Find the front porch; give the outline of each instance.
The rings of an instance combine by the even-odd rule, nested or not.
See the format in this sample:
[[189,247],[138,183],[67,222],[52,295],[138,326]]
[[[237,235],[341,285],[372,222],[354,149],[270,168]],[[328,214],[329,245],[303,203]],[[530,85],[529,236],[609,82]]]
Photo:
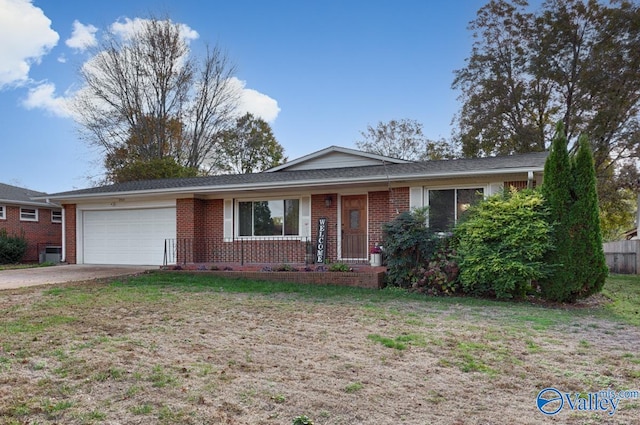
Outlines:
[[371,266],[369,260],[364,258],[338,260],[329,252],[326,258],[326,263],[315,263],[316,250],[310,238],[291,237],[287,238],[239,239],[231,241],[209,238],[182,238],[165,240],[164,261],[163,270],[174,271],[204,273],[227,278],[299,283],[304,284],[351,286],[366,288],[379,289],[383,287],[386,267],[380,266]]
[[[286,237],[224,240],[223,238],[186,238],[166,239],[164,244],[163,266],[178,265],[183,266],[201,264],[219,265],[236,264],[246,269],[250,267],[258,270],[266,266],[274,267],[284,265],[302,265],[306,266],[321,265],[317,262],[317,248],[309,237],[294,237]],[[337,252],[352,252],[351,246],[365,246],[366,236],[356,238],[342,238],[340,247],[332,249],[328,244],[325,248],[325,263],[333,263],[338,262],[353,265],[369,265],[369,258],[339,258]]]

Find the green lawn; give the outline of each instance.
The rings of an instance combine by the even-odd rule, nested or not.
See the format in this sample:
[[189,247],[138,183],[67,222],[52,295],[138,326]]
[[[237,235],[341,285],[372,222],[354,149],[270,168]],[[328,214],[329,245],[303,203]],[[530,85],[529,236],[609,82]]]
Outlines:
[[608,278],[603,290],[603,294],[611,301],[605,308],[612,316],[619,319],[640,327],[640,276],[636,275],[613,275]]

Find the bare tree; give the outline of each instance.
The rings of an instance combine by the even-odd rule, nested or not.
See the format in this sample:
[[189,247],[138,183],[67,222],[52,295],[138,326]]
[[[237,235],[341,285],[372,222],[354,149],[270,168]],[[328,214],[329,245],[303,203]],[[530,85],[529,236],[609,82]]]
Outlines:
[[375,128],[369,125],[365,131],[361,133],[362,139],[354,143],[361,150],[389,157],[418,161],[444,159],[454,157],[455,153],[451,145],[446,140],[433,141],[424,136],[421,123],[415,120],[405,119],[379,122]]
[[[210,168],[218,139],[218,133],[233,123],[239,92],[231,78],[236,70],[220,47],[207,48],[205,56],[199,61],[192,58],[188,40],[181,25],[166,19],[146,19],[127,36],[110,32],[92,57],[79,72],[85,84],[75,98],[74,106],[75,116],[84,140],[102,151],[106,158],[121,152],[135,151],[135,162],[170,157],[181,166],[198,169]],[[175,130],[176,123],[182,128]]]

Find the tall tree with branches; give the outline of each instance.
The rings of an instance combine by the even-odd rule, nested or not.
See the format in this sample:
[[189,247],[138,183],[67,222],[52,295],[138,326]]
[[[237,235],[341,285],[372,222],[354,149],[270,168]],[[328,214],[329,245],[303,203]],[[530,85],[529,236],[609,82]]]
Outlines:
[[80,72],[84,85],[75,97],[73,107],[83,140],[101,150],[105,156],[105,166],[109,166],[110,160],[125,152],[135,151],[137,161],[172,158],[176,164],[187,168],[208,170],[217,167],[215,154],[220,132],[232,124],[239,94],[231,79],[236,70],[220,47],[208,48],[200,60],[192,58],[187,28],[168,19],[151,18],[137,22],[129,34],[111,32],[97,49],[92,59],[83,66]]
[[[640,4],[626,0],[612,0],[608,5],[596,0],[545,0],[538,11],[531,11],[526,0],[490,0],[479,12],[470,25],[474,38],[472,50],[464,68],[455,71],[453,88],[459,90],[462,106],[456,118],[463,155],[469,157],[545,150],[552,140],[556,121],[562,121],[571,150],[577,148],[578,135],[585,134],[592,145],[601,208],[620,209],[625,202],[624,195],[629,173],[637,175],[637,159],[640,155],[640,18]],[[603,210],[602,218],[609,214]]]
[[455,153],[450,144],[444,140],[434,141],[429,139],[424,135],[422,123],[411,119],[399,119],[386,122],[379,122],[375,128],[370,125],[361,134],[362,138],[354,143],[360,150],[389,157],[415,161],[434,160],[454,157]]
[[220,166],[221,171],[242,174],[258,172],[277,166],[285,162],[284,149],[276,139],[269,124],[265,120],[248,113],[237,119],[234,126],[222,132],[220,157],[224,164]]

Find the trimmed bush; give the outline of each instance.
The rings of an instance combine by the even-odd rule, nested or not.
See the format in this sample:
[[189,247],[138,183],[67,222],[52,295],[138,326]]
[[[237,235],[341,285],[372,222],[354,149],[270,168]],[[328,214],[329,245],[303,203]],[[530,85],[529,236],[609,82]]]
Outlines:
[[399,214],[394,220],[382,226],[384,237],[383,245],[385,250],[387,265],[387,285],[409,288],[421,277],[421,272],[428,260],[432,257],[438,246],[438,237],[426,226],[427,210],[423,208]]
[[514,190],[490,197],[468,210],[466,220],[459,224],[454,231],[458,262],[460,269],[460,281],[464,292],[473,295],[495,297],[501,299],[522,298],[533,289],[535,282],[548,275],[548,268],[543,259],[551,247],[550,228],[547,222],[548,213],[542,195],[538,192],[529,190],[520,192]]
[[6,229],[0,229],[0,264],[10,264],[19,263],[25,255],[27,248],[27,242],[23,235],[19,236],[8,236]]

